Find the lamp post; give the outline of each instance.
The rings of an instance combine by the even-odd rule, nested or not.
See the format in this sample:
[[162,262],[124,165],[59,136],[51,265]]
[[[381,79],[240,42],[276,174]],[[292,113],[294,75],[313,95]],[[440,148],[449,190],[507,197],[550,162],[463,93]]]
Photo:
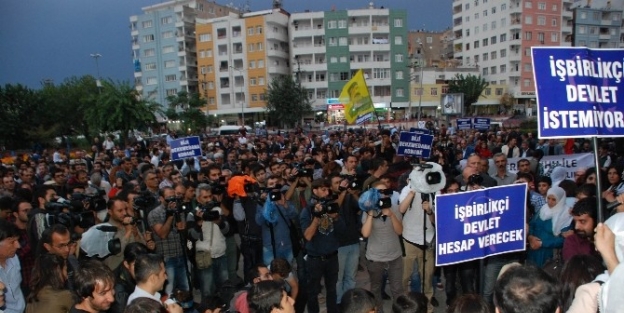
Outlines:
[[91,57],[95,59],[97,73],[96,84],[98,88],[101,88],[102,86],[100,80],[99,62],[99,58],[103,56],[102,55],[98,53],[93,53],[95,54],[90,54]]
[[[296,80],[299,88],[298,92],[301,91],[301,83],[300,72],[301,74],[300,66],[299,55],[295,55],[295,61],[297,64]],[[301,116],[301,122],[300,120],[301,125],[302,129],[304,124],[303,121],[303,116]],[[301,99],[299,94],[299,102],[301,105]]]
[[244,78],[242,70],[234,67],[232,66],[229,67],[232,69],[238,71],[243,79],[243,83],[241,85],[241,111],[242,125],[244,128],[245,124],[244,109],[244,104],[245,100],[243,88],[244,82]]

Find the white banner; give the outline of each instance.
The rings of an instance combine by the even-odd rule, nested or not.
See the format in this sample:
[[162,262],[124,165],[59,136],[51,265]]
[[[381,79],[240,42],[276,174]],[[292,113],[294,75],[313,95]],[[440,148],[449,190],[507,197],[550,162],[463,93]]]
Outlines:
[[[580,154],[568,154],[553,156],[544,156],[540,162],[544,168],[544,173],[548,172],[550,168],[558,165],[567,168],[567,179],[575,180],[575,172],[582,169],[586,169],[591,167],[595,167],[593,153],[582,153]],[[507,170],[512,173],[516,173],[518,171],[517,166],[517,162],[524,158],[508,158],[507,166]],[[492,176],[496,174],[496,168],[493,159],[489,159],[490,166],[488,173]],[[463,170],[466,164],[466,160],[461,160],[460,165]],[[535,161],[533,158],[525,158],[531,160],[533,165]]]

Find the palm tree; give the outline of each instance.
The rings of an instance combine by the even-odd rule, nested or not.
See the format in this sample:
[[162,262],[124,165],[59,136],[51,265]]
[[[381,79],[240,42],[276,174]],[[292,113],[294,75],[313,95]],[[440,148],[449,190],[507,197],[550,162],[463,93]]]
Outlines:
[[86,114],[86,119],[101,131],[107,132],[120,130],[127,140],[130,131],[134,129],[138,129],[156,121],[155,113],[160,112],[160,105],[154,102],[145,100],[141,98],[139,93],[127,82],[121,82],[103,81],[101,93],[97,97],[98,99],[95,105],[87,109]]
[[469,74],[466,77],[462,74],[457,74],[455,78],[449,82],[449,93],[464,93],[464,114],[469,115],[470,113],[467,109],[472,105],[478,101],[479,97],[481,97],[483,92],[490,84],[484,80],[481,76],[477,76]]

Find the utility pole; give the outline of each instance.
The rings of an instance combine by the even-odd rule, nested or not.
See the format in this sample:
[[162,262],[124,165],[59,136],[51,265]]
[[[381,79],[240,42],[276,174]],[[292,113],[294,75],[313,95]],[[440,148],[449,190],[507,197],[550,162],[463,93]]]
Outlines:
[[[297,73],[296,78],[298,87],[298,91],[297,91],[299,103],[301,106],[301,97],[302,95],[300,94],[301,88],[301,83],[300,72],[301,74],[300,68],[299,55],[295,55],[295,60],[297,64]],[[301,116],[301,122],[300,120],[301,126],[302,130],[304,125],[303,120],[303,116]]]
[[244,107],[245,102],[245,98],[243,88],[244,82],[244,78],[242,70],[234,67],[230,65],[230,68],[239,72],[243,80],[241,84],[241,111],[242,125],[244,128],[245,124]]
[[102,87],[100,79],[99,62],[99,58],[103,56],[102,55],[98,53],[93,53],[95,54],[90,54],[91,57],[95,59],[97,74],[96,80],[96,84],[99,90]]

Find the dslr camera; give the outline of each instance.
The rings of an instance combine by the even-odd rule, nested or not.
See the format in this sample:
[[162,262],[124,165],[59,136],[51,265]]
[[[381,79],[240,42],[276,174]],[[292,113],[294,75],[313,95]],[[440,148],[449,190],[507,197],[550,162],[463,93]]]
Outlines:
[[202,219],[205,221],[215,221],[219,219],[221,214],[219,210],[215,210],[214,207],[219,207],[221,203],[213,200],[205,204],[200,206],[199,209],[202,213]]
[[338,203],[333,200],[323,200],[319,202],[322,208],[320,211],[313,210],[312,214],[317,217],[321,217],[326,214],[331,214],[338,213],[340,208],[338,204]]
[[[346,188],[346,189],[351,190],[360,190],[362,187],[360,182],[358,181],[356,176],[352,175],[348,175],[344,174],[345,175],[340,175],[341,178],[348,181],[348,185]],[[342,186],[341,189],[343,189]]]
[[468,180],[468,184],[469,186],[473,186],[476,185],[481,186],[483,182],[483,177],[482,177],[478,174],[474,174],[470,176]]

